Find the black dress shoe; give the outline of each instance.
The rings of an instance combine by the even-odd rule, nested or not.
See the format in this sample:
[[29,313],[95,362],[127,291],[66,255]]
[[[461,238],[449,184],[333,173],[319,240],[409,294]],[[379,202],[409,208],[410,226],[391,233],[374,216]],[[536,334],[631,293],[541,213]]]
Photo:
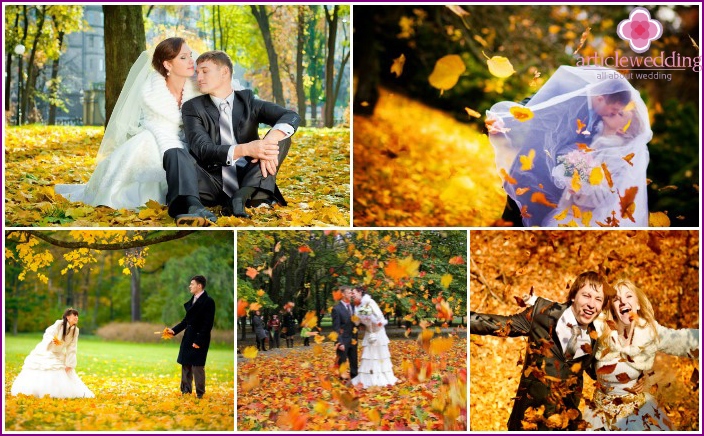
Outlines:
[[204,207],[190,206],[187,214],[181,214],[176,216],[175,221],[177,226],[200,227],[209,226],[217,221],[217,217],[210,211]]
[[236,197],[232,199],[232,207],[233,215],[236,217],[244,218],[248,219],[252,217],[250,215],[246,213],[243,200],[240,198]]

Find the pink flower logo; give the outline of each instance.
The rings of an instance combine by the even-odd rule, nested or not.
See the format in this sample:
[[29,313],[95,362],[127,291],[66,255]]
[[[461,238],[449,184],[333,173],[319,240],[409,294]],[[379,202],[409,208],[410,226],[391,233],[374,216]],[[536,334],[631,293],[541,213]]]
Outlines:
[[647,9],[640,7],[636,7],[631,12],[628,19],[621,21],[617,28],[617,34],[622,40],[628,41],[632,50],[637,53],[642,53],[648,50],[652,41],[656,40],[662,36],[663,30],[662,24],[656,19],[651,19],[650,13]]

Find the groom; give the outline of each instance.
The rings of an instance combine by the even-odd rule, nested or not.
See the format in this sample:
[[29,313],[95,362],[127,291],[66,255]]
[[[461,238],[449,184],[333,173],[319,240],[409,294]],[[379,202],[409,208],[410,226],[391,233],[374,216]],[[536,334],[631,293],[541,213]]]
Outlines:
[[[582,394],[583,373],[586,369],[591,377],[595,378],[593,367],[596,348],[596,331],[593,323],[605,305],[609,305],[614,292],[597,272],[588,271],[579,275],[571,286],[567,303],[555,303],[538,297],[535,305],[514,316],[503,316],[470,312],[470,334],[506,337],[528,336],[528,344],[518,389],[514,399],[514,406],[508,422],[508,431],[537,430],[578,430],[581,419],[579,405]],[[557,414],[564,426],[558,429],[551,425],[555,419],[550,417]],[[568,417],[568,422],[563,421],[562,417]]]
[[357,329],[356,324],[352,318],[354,315],[354,307],[352,303],[352,296],[353,288],[346,286],[341,288],[342,294],[342,298],[338,304],[333,307],[332,312],[332,316],[333,332],[339,334],[335,342],[338,366],[349,360],[350,380],[357,376],[358,369],[357,346]]
[[177,362],[182,365],[182,376],[180,388],[183,395],[191,394],[194,378],[197,398],[202,398],[205,392],[205,365],[210,342],[211,332],[214,323],[215,309],[214,300],[205,292],[206,278],[201,275],[196,275],[190,280],[189,288],[192,298],[184,304],[186,314],[183,320],[168,331],[175,335],[185,330],[180,347]]
[[[182,111],[185,132],[189,150],[171,149],[164,154],[163,163],[167,176],[167,200],[169,215],[175,218],[177,225],[204,226],[216,221],[216,216],[204,206],[222,205],[231,207],[235,216],[249,218],[244,208],[247,202],[273,205],[277,203],[286,204],[276,184],[275,176],[290,147],[290,136],[294,134],[300,122],[299,116],[294,112],[272,103],[256,99],[251,90],[234,91],[231,84],[233,65],[228,55],[221,51],[209,51],[200,55],[197,60],[197,79],[200,90],[204,95],[192,99],[183,104]],[[259,139],[258,129],[260,122],[273,126],[263,139]]]
[[[523,138],[523,144],[517,144],[520,148],[509,172],[516,181],[515,187],[522,188],[542,184],[544,193],[549,201],[558,203],[563,189],[556,188],[551,180],[535,180],[536,174],[550,174],[547,161],[554,160],[558,156],[545,156],[544,144],[535,143],[535,135],[531,135],[532,126],[539,123],[555,126],[554,130],[549,132],[550,140],[566,152],[571,149],[576,149],[578,143],[590,144],[602,117],[613,115],[624,109],[631,100],[630,90],[623,90],[623,82],[619,79],[608,79],[594,85],[588,94],[566,100],[553,106],[549,109],[542,109],[535,113],[535,119],[527,122],[508,122],[512,138]],[[580,89],[584,85],[577,81],[565,83],[548,80],[541,93],[554,96],[567,95]],[[545,205],[528,201],[534,191],[526,191],[521,196],[525,211],[539,221],[539,217],[546,216],[554,210]],[[507,196],[507,202],[501,219],[517,227],[523,226],[521,209],[512,197]],[[522,163],[518,156],[527,156],[532,148],[537,153],[533,161],[534,167],[526,172],[520,169]],[[583,74],[591,73],[598,74],[598,69],[581,69]],[[577,130],[577,119],[585,125],[582,129]],[[524,106],[533,97],[521,101]],[[580,69],[578,67],[564,67],[560,69]],[[535,104],[545,103],[542,101]]]

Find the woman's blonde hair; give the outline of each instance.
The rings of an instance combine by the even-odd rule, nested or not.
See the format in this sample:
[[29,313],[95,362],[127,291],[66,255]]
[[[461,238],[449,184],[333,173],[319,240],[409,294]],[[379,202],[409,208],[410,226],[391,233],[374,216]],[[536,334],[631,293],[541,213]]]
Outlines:
[[[651,303],[643,291],[632,282],[630,280],[620,279],[613,286],[617,292],[620,288],[625,288],[636,294],[640,308],[638,311],[638,317],[644,319],[651,328],[654,334],[654,336],[658,341],[658,336],[655,318],[654,317],[654,311]],[[614,319],[619,315],[614,312],[614,308],[612,304],[609,311],[609,319]]]

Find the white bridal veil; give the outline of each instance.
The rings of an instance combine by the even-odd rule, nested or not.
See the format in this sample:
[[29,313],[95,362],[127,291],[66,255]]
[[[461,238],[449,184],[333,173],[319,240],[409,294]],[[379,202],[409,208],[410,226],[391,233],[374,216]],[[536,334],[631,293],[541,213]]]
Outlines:
[[[649,160],[647,144],[652,137],[647,109],[637,90],[621,75],[613,70],[602,68],[561,66],[525,106],[512,102],[505,101],[495,104],[487,114],[490,140],[495,149],[497,169],[501,175],[505,191],[519,206],[525,226],[648,226],[648,214],[646,184],[646,171]],[[618,135],[608,136],[603,133],[604,125],[598,101],[620,101],[621,108],[631,120]]]

